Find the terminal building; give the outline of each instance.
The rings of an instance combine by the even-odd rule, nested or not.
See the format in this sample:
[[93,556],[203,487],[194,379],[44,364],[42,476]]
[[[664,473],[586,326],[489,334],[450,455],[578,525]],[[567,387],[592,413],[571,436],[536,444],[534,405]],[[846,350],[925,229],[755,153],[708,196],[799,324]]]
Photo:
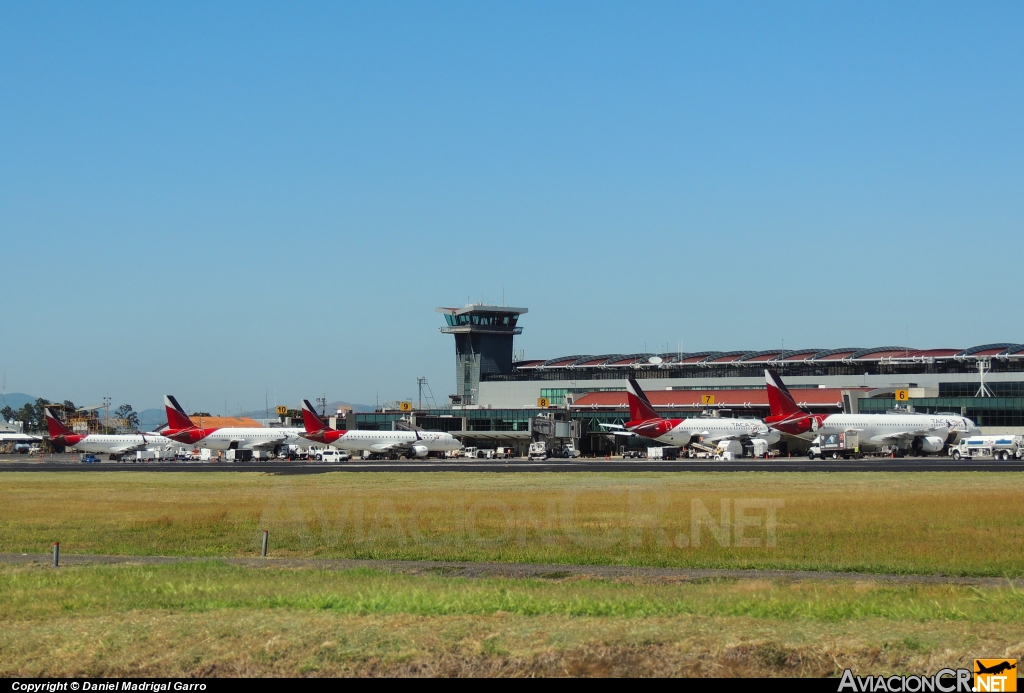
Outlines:
[[[468,445],[483,447],[509,445],[523,450],[531,438],[531,421],[541,413],[576,422],[582,452],[602,455],[625,444],[605,434],[599,423],[621,423],[629,419],[625,390],[627,378],[635,378],[647,393],[656,409],[666,417],[723,416],[763,418],[769,414],[764,382],[764,368],[777,369],[802,407],[814,413],[884,413],[901,406],[919,413],[954,412],[970,417],[987,433],[1024,433],[1024,344],[1002,343],[960,348],[922,349],[900,346],[713,351],[690,353],[576,354],[548,359],[516,360],[513,339],[523,331],[518,320],[528,309],[474,304],[458,308],[437,308],[446,320],[441,332],[455,336],[455,393],[449,396],[449,408],[415,412],[417,426],[460,433]],[[358,414],[359,427],[391,428],[399,413]],[[896,402],[896,392],[906,389],[909,400]],[[643,447],[648,441],[632,440],[633,445]]]

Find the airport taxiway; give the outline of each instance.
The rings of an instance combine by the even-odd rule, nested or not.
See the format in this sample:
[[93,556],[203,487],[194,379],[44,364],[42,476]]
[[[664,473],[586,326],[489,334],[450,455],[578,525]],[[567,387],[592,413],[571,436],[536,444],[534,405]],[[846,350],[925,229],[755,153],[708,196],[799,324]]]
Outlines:
[[52,455],[42,459],[19,456],[0,456],[0,471],[17,472],[243,472],[279,474],[315,474],[333,472],[465,472],[492,473],[515,472],[708,472],[934,472],[995,471],[1024,472],[1024,460],[986,461],[954,460],[948,457],[906,458],[866,458],[859,460],[809,460],[805,458],[745,459],[730,461],[717,461],[704,459],[661,460],[585,459],[532,461],[524,459],[496,460],[473,459],[372,461],[360,459],[337,463],[295,461],[247,462],[182,462],[142,463],[105,461],[87,464],[74,460],[72,455]]

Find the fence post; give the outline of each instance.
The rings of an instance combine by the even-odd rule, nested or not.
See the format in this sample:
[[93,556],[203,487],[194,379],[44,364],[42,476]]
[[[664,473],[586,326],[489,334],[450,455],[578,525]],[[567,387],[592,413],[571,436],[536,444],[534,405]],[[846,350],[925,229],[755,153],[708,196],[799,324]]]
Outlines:
[[59,542],[53,542],[53,567],[57,568],[59,564]]
[[266,557],[268,550],[268,542],[269,530],[263,530],[262,543],[262,557]]

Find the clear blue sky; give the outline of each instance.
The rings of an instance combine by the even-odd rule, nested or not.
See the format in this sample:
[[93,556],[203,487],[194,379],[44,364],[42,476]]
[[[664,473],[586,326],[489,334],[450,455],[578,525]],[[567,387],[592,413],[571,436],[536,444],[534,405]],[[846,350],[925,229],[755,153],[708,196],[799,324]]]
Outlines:
[[433,307],[482,300],[530,307],[518,345],[531,357],[684,347],[688,350],[882,345],[953,346],[1024,339],[1021,308],[1024,195],[1024,5],[1017,3],[243,3],[7,3],[0,4],[0,225],[4,298],[0,359],[10,390],[91,403],[106,394],[141,408],[158,405],[165,392],[212,411],[262,406],[265,392],[287,404],[320,395],[364,403],[413,395],[417,375],[427,375],[439,399],[454,388],[454,348]]

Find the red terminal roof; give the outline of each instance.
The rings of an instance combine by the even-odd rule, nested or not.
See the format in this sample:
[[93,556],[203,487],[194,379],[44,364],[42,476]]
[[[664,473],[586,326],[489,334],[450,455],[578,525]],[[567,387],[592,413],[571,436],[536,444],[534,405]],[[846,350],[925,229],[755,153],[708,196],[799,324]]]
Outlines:
[[820,350],[809,350],[807,351],[802,351],[786,352],[781,361],[785,362],[792,361],[804,361],[809,359],[819,352],[820,354]]
[[854,360],[861,361],[880,360],[883,358],[888,358],[909,356],[912,350],[904,349],[897,350],[890,350],[873,352],[869,354],[864,354],[858,357]]
[[766,362],[772,360],[781,354],[781,352],[775,352],[773,353],[763,354],[746,359],[741,359],[746,363]]
[[599,357],[593,358],[574,364],[578,367],[596,366],[601,364],[608,360],[609,357],[605,356],[601,356]]
[[850,350],[848,351],[843,351],[827,355],[819,359],[814,360],[829,361],[841,360],[857,352],[854,350]]
[[742,353],[735,353],[729,354],[712,359],[709,360],[708,363],[724,363],[738,361],[746,354]]

